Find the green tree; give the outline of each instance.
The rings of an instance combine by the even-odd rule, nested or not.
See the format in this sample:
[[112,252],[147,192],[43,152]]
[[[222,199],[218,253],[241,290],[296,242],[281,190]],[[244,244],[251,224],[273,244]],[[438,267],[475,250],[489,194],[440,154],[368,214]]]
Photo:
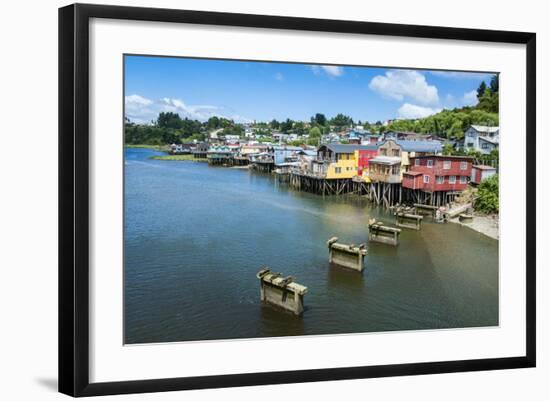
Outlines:
[[212,116],[214,117],[210,117],[207,122],[207,128],[213,130],[218,128],[222,125],[220,125],[220,119],[216,116]]
[[499,97],[498,93],[492,93],[490,89],[486,89],[483,95],[479,98],[479,102],[477,107],[482,110],[493,113],[498,113],[499,109]]
[[477,98],[480,99],[483,95],[485,92],[487,88],[485,81],[482,81],[479,86],[477,90]]
[[443,149],[442,151],[443,155],[453,155],[454,151],[454,149],[452,145],[447,143],[448,144],[444,144]]
[[353,120],[352,118],[341,113],[338,113],[332,120],[331,118],[330,124],[335,126],[340,129],[341,129],[348,126],[353,125]]
[[481,182],[478,189],[478,198],[476,199],[475,206],[476,210],[486,213],[498,213],[499,209],[499,178],[497,173]]
[[327,119],[325,115],[321,113],[316,113],[314,117],[311,118],[312,125],[313,124],[317,124],[323,126],[325,126],[327,122]]
[[179,115],[180,114],[169,112],[161,112],[158,116],[156,121],[156,125],[161,128],[172,128],[174,129],[181,128],[182,124],[182,120]]
[[285,121],[280,124],[280,130],[284,133],[286,133],[293,129],[293,121],[288,118]]
[[492,94],[495,94],[499,92],[499,77],[496,73],[495,75],[493,75],[491,79],[489,88],[490,88]]
[[314,146],[318,146],[320,142],[320,137],[311,137],[307,139],[307,145]]
[[317,138],[321,137],[321,131],[319,127],[315,126],[309,130],[309,137],[312,138]]

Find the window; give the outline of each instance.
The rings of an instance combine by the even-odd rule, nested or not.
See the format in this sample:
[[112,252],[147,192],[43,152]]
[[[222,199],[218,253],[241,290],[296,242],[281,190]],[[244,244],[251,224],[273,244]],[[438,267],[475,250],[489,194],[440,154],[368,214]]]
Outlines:
[[420,159],[415,159],[415,166],[420,166]]
[[383,148],[381,148],[380,151],[381,155],[385,155],[383,156],[387,155],[387,150]]
[[462,184],[466,184],[467,182],[467,177],[465,176],[460,176],[460,183]]
[[460,169],[462,170],[466,170],[467,168],[467,162],[464,161],[460,163]]
[[470,143],[467,144],[467,147],[473,147],[474,145],[474,144],[470,142]]
[[488,144],[486,143],[482,143],[481,149],[482,148],[483,149],[487,149],[488,148]]
[[429,159],[428,161],[427,159],[427,166],[428,168],[432,168],[433,166],[433,160]]
[[336,174],[340,174],[341,172],[341,167],[335,167],[335,172]]
[[456,176],[452,175],[450,176],[449,177],[449,184],[455,184],[456,182]]
[[393,149],[392,151],[392,155],[396,157],[400,156],[399,155],[399,150],[397,149]]
[[436,183],[439,184],[443,184],[444,182],[444,176],[437,176],[436,179]]
[[430,176],[428,175],[424,175],[423,178],[423,182],[425,183],[429,183],[430,181]]
[[451,161],[447,160],[446,159],[443,163],[443,169],[450,169],[451,167]]

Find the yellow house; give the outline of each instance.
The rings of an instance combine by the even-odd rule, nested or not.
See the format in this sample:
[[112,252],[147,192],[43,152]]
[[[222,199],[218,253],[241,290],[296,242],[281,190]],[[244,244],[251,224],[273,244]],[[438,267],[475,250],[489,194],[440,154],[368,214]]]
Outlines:
[[322,176],[327,179],[348,179],[358,175],[358,152],[360,149],[367,148],[367,146],[347,144],[329,144],[320,146],[317,152],[317,159],[313,165],[314,174]]

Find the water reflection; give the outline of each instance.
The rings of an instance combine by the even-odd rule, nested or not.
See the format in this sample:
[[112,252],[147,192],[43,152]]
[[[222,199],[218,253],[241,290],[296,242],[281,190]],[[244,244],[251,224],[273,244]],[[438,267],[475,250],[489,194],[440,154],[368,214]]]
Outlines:
[[[275,185],[276,180],[270,175],[230,168],[210,168],[206,163],[154,161],[148,158],[153,152],[141,149],[128,149],[126,153],[125,180],[125,342],[136,343],[312,334],[327,334],[374,331],[486,326],[498,324],[498,242],[455,224],[435,224],[426,219],[421,231],[402,230],[399,247],[369,243],[363,274],[329,265],[326,241],[336,235],[342,242],[359,244],[367,241],[367,229],[369,217],[393,224],[393,216],[358,196],[326,197],[291,190],[284,184]],[[295,279],[308,287],[304,315],[300,318],[262,304],[259,300],[259,284],[255,274],[264,265]]]

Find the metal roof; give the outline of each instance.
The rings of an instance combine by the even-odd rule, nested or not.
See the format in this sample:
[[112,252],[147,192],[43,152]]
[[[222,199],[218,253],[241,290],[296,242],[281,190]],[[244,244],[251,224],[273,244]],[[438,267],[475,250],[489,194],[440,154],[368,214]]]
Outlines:
[[316,150],[302,149],[300,151],[296,151],[300,154],[302,154],[308,156],[315,156],[317,155],[317,151]]
[[491,166],[483,165],[475,165],[472,167],[481,170],[496,170],[496,168]]
[[[417,140],[419,141],[411,140],[403,140],[387,139],[393,141],[402,148],[403,151],[410,152],[427,152],[436,153],[442,151],[442,145],[440,141],[434,140],[429,141]],[[385,144],[388,141],[384,141]]]
[[498,126],[491,126],[475,125],[471,125],[472,128],[479,132],[488,133],[492,133],[500,131]]
[[473,156],[459,155],[426,155],[422,156],[419,156],[411,157],[411,159],[455,159],[468,161],[469,160],[473,160]]
[[499,144],[498,137],[497,137],[493,139],[482,136],[481,137],[480,135],[479,140],[482,140],[488,142],[492,144],[497,145]]
[[377,156],[371,159],[370,159],[369,163],[386,164],[390,165],[394,164],[398,164],[402,162],[400,157],[390,156]]

